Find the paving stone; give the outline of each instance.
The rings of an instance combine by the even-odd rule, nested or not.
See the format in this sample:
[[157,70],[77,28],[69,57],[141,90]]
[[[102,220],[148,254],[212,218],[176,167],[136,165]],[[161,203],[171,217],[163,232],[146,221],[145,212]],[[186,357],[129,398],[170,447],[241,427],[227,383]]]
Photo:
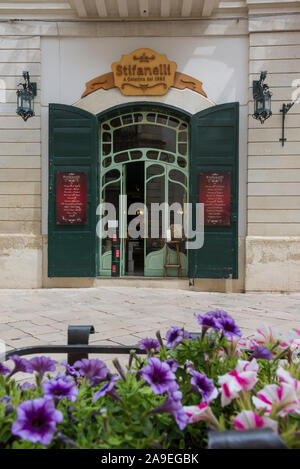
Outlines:
[[25,332],[18,329],[16,329],[10,328],[10,330],[2,331],[0,331],[0,339],[5,341],[8,339],[14,339],[25,338],[28,336]]
[[46,317],[38,316],[36,316],[32,321],[33,324],[38,325],[43,325],[56,327],[60,324],[58,321],[52,320]]
[[15,318],[15,322],[11,323],[10,324],[11,327],[14,328],[21,330],[24,328],[26,329],[31,328],[32,324],[32,322],[30,321],[17,321],[17,318]]
[[11,339],[7,340],[8,345],[12,346],[14,348],[21,348],[25,347],[32,346],[44,345],[45,343],[38,339],[31,336],[28,336],[28,337],[12,340],[14,339]]
[[137,346],[138,342],[139,342],[140,338],[132,335],[126,335],[117,337],[111,339],[112,342],[120,345],[133,346]]
[[32,323],[29,324],[25,326],[22,325],[20,328],[20,326],[17,328],[32,335],[37,337],[41,335],[41,334],[54,333],[57,331],[57,330],[52,327],[46,326],[39,326]]
[[128,323],[128,321],[117,320],[113,318],[109,320],[104,320],[106,321],[100,320],[100,322],[96,316],[93,321],[93,325],[94,325],[96,330],[99,331],[110,330],[110,329],[127,327]]
[[6,324],[0,324],[0,336],[2,332],[8,331],[12,330],[12,327]]
[[[132,332],[133,333],[140,332],[140,333],[144,332],[146,335],[147,331],[154,329],[152,328],[156,326],[155,324],[147,323],[149,324],[140,324],[133,326],[126,327],[126,329]],[[157,329],[158,327],[159,329],[159,324],[157,324]]]
[[6,324],[10,322],[15,322],[15,318],[13,316],[7,315],[2,311],[0,313],[0,324]]
[[54,332],[47,334],[39,334],[39,339],[43,342],[45,342],[49,344],[49,345],[52,344],[54,345],[54,341],[56,344],[62,345],[66,345],[67,343],[67,335],[65,335],[58,333],[52,333]]
[[89,342],[92,343],[93,343],[99,340],[112,339],[116,337],[117,337],[128,334],[128,331],[125,329],[115,329],[113,330],[105,331],[97,333],[90,335]]

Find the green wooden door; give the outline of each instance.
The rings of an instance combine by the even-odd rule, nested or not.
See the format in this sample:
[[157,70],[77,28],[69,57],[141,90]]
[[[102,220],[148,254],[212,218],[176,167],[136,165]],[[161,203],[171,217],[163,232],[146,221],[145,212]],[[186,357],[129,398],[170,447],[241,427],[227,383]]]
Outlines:
[[189,277],[196,278],[238,278],[238,169],[239,103],[230,103],[213,107],[195,114],[191,120],[191,149],[190,172],[190,201],[193,205],[193,223],[195,227],[195,204],[200,202],[199,194],[201,188],[203,192],[204,178],[221,177],[225,180],[230,181],[230,212],[227,223],[222,223],[206,221],[204,228],[204,245],[199,249],[189,249]]
[[[98,122],[96,117],[90,113],[72,106],[57,104],[49,104],[49,194],[48,239],[48,277],[90,277],[95,276],[96,258],[96,228],[97,182],[98,130]],[[57,190],[56,183],[59,179],[60,174],[69,174],[82,175],[86,183],[86,219],[76,224],[59,224],[57,220],[56,199]]]

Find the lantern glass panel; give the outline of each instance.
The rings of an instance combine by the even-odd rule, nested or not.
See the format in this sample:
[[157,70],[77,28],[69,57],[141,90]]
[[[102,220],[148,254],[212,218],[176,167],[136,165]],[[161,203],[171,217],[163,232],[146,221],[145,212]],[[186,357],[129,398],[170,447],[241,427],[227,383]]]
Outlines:
[[26,111],[33,111],[33,99],[31,93],[26,93],[23,98],[23,109]]
[[265,109],[267,113],[270,113],[271,109],[271,97],[268,95],[266,95],[264,101],[265,99]]
[[17,105],[18,109],[21,109],[23,106],[23,98],[22,94],[18,94],[17,97]]
[[264,110],[264,99],[257,99],[256,102],[256,110],[259,114],[260,113]]

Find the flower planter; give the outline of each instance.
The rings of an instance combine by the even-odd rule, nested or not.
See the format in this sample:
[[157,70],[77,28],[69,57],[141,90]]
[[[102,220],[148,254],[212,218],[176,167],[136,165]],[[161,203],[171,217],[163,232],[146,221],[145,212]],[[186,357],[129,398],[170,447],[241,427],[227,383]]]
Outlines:
[[[31,347],[7,352],[6,358],[14,362],[13,368],[0,363],[0,417],[2,428],[0,448],[42,448],[153,449],[182,448],[196,450],[203,449],[279,449],[299,447],[298,435],[300,430],[300,365],[297,360],[300,344],[300,331],[292,331],[286,338],[267,327],[259,329],[252,341],[241,337],[241,331],[228,314],[219,310],[196,316],[202,331],[190,334],[179,327],[173,327],[167,332],[165,343],[158,332],[156,338],[140,339],[139,347],[88,345],[89,334],[94,332],[93,326],[69,326],[68,345]],[[101,360],[88,358],[90,353],[128,354],[127,370],[116,360],[112,361],[118,374],[113,374]],[[57,366],[55,360],[41,356],[26,360],[22,356],[37,353],[68,353],[68,363],[63,363],[65,372],[50,376]],[[35,374],[35,384],[18,385],[14,380],[14,375],[19,372]]]

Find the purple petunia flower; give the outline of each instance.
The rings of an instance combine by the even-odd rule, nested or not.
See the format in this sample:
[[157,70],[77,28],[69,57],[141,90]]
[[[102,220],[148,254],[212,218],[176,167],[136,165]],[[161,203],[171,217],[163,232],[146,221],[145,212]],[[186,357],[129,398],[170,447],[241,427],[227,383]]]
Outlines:
[[180,429],[181,430],[182,430],[186,427],[188,422],[188,418],[180,400],[177,400],[172,397],[174,396],[169,396],[165,402],[161,405],[154,409],[151,413],[169,413],[173,415]]
[[192,377],[191,379],[191,383],[193,388],[193,390],[198,391],[202,396],[203,401],[208,402],[213,399],[217,397],[218,393],[215,387],[213,380],[208,378],[205,374],[200,373],[194,370],[191,370],[190,373]]
[[214,328],[212,329],[218,330],[222,327],[221,326],[217,318],[216,318],[212,315],[208,314],[202,315],[194,313],[194,315],[197,319],[198,320],[198,324],[202,327],[202,336],[204,336],[204,335],[209,328]]
[[26,382],[23,383],[20,387],[21,390],[30,389],[35,389],[35,385],[26,381]]
[[167,331],[166,336],[167,342],[166,346],[169,348],[174,348],[181,343],[183,339],[187,339],[190,338],[190,334],[188,332],[181,328],[176,326],[172,326],[170,330]]
[[94,402],[100,397],[102,397],[108,394],[112,397],[118,400],[120,399],[118,395],[114,389],[115,382],[120,379],[118,376],[112,376],[110,379],[110,381],[102,386],[101,387],[94,395],[93,398],[93,402]]
[[242,333],[238,326],[236,324],[234,320],[226,311],[222,310],[214,310],[206,313],[206,316],[210,316],[217,320],[219,324],[224,336],[230,337],[234,336],[241,337]]
[[184,409],[181,402],[182,397],[182,393],[178,389],[178,384],[174,381],[170,386],[168,392],[168,397],[165,402],[161,405],[152,410],[151,413],[169,413],[174,416],[176,422],[181,430],[185,428],[188,422],[188,418]]
[[152,389],[155,394],[161,394],[167,391],[172,383],[176,380],[175,374],[171,371],[170,367],[167,363],[163,362],[156,358],[150,358],[147,365],[142,369],[142,375],[143,379],[149,383]]
[[5,407],[5,416],[7,416],[12,413],[14,412],[14,408],[12,404],[8,403],[7,403]]
[[48,357],[42,356],[38,357],[35,357],[30,360],[29,360],[33,370],[37,372],[39,375],[41,381],[44,375],[47,371],[55,371],[56,369],[55,365],[57,364],[57,361],[53,360]]
[[178,368],[178,364],[175,360],[170,358],[170,359],[165,360],[165,364],[166,362],[169,366],[171,370],[171,371],[175,373],[176,372]]
[[238,326],[236,324],[234,320],[234,319],[229,316],[227,317],[223,317],[218,320],[221,326],[221,329],[224,336],[229,337],[235,336],[237,337],[241,337],[242,333]]
[[9,376],[10,377],[12,377],[15,373],[19,372],[30,373],[34,372],[31,364],[29,360],[22,358],[15,354],[15,355],[10,356],[10,358],[14,363],[14,368],[11,372]]
[[66,374],[71,376],[75,378],[77,378],[81,376],[79,371],[78,371],[72,366],[67,363],[63,362],[61,363],[66,369]]
[[274,360],[274,358],[268,348],[264,346],[259,346],[255,345],[254,350],[249,360],[250,361],[255,358],[255,359],[259,359]]
[[37,398],[30,401],[26,401],[17,406],[17,420],[14,421],[11,428],[13,435],[19,436],[22,440],[28,440],[34,443],[39,442],[45,445],[50,444],[56,431],[56,423],[63,421],[63,414],[55,408],[53,401],[43,398]]
[[10,373],[10,369],[4,365],[0,362],[0,374],[4,376],[5,375],[9,373]]
[[44,382],[42,385],[45,397],[51,399],[59,400],[63,398],[67,398],[73,402],[75,402],[77,398],[78,393],[78,389],[75,382],[72,379],[72,378],[62,374],[59,374],[56,378]]
[[90,380],[94,379],[94,385],[99,384],[100,382],[105,380],[109,371],[105,363],[97,359],[84,359],[75,362],[73,366],[79,371],[80,375],[85,377],[86,379]]
[[139,345],[140,349],[147,351],[148,355],[150,353],[152,349],[153,349],[155,353],[160,349],[160,345],[159,342],[155,339],[150,338],[146,338],[139,341]]
[[173,395],[172,396],[177,400],[181,400],[182,398],[182,394],[180,390],[179,392],[179,386],[177,382],[178,381],[172,381],[169,386],[167,391],[169,396]]
[[211,316],[218,320],[219,319],[231,317],[227,312],[223,310],[220,310],[216,309],[218,310],[213,310],[206,313],[205,315]]
[[5,395],[6,396],[4,396],[0,399],[0,403],[4,403],[3,402],[7,403],[9,402],[11,398],[10,397]]

